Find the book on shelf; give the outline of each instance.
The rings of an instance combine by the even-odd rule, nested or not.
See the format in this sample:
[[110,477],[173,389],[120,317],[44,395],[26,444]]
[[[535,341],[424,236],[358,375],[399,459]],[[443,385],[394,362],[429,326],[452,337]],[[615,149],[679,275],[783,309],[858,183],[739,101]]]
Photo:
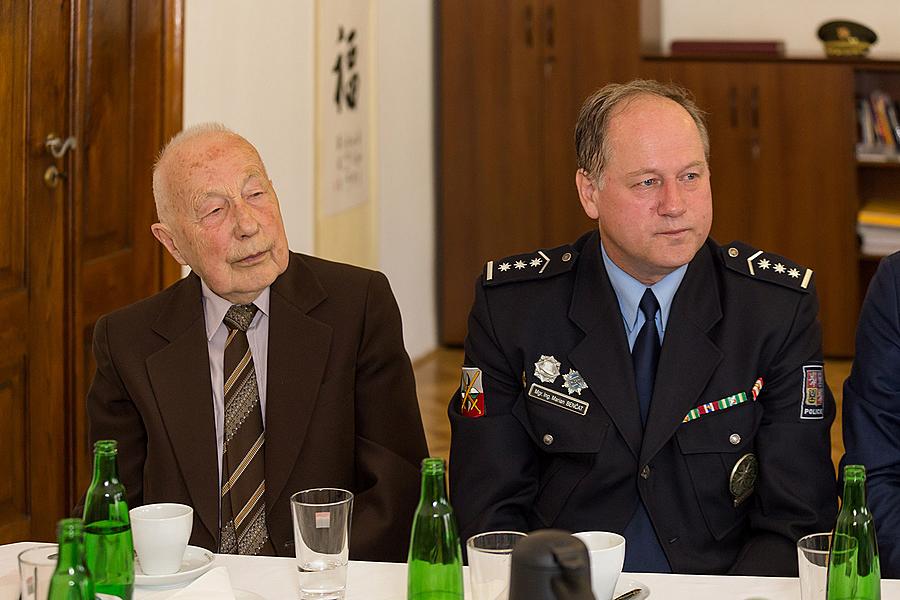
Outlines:
[[857,231],[861,239],[861,251],[864,255],[873,256],[884,256],[900,250],[900,200],[880,199],[873,199],[865,203],[859,211],[857,219]]
[[784,55],[784,42],[780,40],[712,40],[681,39],[670,41],[670,54],[675,55],[742,55],[780,57]]
[[864,162],[900,162],[900,102],[881,90],[876,90],[867,96],[861,96],[857,98],[857,122],[858,136],[856,152],[858,160]]

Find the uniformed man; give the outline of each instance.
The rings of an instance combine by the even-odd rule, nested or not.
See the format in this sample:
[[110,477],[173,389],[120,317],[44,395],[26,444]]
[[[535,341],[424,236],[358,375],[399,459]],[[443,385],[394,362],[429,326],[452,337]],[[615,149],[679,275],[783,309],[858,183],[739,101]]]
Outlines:
[[606,86],[584,102],[575,132],[578,167],[576,183],[583,209],[600,226],[571,245],[489,261],[480,279],[470,317],[461,387],[450,403],[452,499],[464,537],[485,530],[553,528],[618,531],[626,536],[626,571],[786,575],[797,574],[795,541],[807,533],[832,529],[836,513],[836,493],[829,434],[835,408],[824,374],[813,271],[778,256],[736,241],[721,247],[708,237],[712,216],[707,134],[701,113],[683,89],[648,80]]

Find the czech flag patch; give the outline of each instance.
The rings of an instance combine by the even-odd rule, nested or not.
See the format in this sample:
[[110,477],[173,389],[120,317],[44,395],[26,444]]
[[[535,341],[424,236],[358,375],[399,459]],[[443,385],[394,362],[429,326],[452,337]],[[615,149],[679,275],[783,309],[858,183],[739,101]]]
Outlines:
[[474,367],[462,367],[462,371],[460,387],[460,393],[461,399],[460,412],[462,416],[473,418],[485,416],[485,408],[482,371],[478,368]]
[[825,391],[824,368],[822,365],[806,365],[802,367],[803,373],[803,394],[801,404],[800,419],[824,419],[824,413]]

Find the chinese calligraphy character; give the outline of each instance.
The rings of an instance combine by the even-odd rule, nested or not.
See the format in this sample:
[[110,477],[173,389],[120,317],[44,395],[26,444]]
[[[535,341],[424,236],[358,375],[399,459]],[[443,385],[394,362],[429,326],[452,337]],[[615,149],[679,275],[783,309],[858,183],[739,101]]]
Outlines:
[[[359,74],[355,71],[357,54],[357,47],[355,43],[356,30],[351,28],[345,36],[344,26],[339,26],[338,41],[339,47],[337,57],[332,70],[336,77],[336,85],[334,99],[338,112],[342,111],[344,102],[349,110],[355,110],[357,104],[359,89]],[[346,52],[340,47],[346,47]]]

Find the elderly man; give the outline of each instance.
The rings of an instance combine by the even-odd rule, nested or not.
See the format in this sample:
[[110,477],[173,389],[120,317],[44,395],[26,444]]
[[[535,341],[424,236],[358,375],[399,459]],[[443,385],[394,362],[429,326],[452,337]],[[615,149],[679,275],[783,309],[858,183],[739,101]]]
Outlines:
[[696,573],[796,574],[795,540],[807,533],[833,527],[837,497],[828,435],[835,408],[824,378],[813,272],[779,256],[736,242],[721,247],[709,239],[712,211],[707,135],[701,114],[683,89],[641,80],[604,87],[585,101],[576,124],[577,188],[583,209],[599,226],[573,244],[488,262],[478,285],[470,318],[461,388],[450,404],[452,498],[464,536],[484,530],[552,528],[617,531],[626,537],[626,570]]
[[226,553],[293,555],[290,494],[309,487],[341,487],[356,494],[349,552],[356,558],[403,561],[411,519],[418,496],[418,463],[427,453],[410,362],[403,346],[400,314],[386,278],[379,273],[289,252],[276,193],[256,149],[245,139],[219,125],[202,125],[183,131],[165,147],[154,170],[153,185],[160,222],[151,226],[154,235],[180,264],[191,266],[191,274],[159,294],[100,318],[93,333],[97,370],[87,398],[91,437],[118,439],[120,472],[131,506],[164,501],[188,503],[196,509],[191,543]]

